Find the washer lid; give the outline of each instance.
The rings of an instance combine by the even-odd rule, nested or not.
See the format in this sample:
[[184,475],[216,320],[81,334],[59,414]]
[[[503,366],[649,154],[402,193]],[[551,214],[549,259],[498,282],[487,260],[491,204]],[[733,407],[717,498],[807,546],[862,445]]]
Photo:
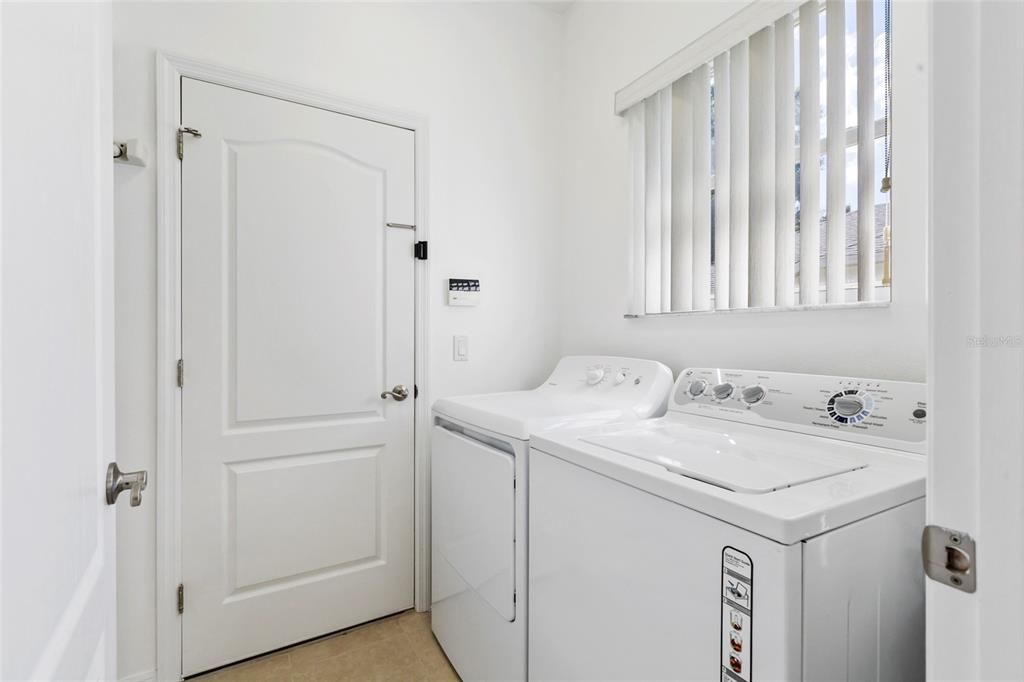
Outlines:
[[658,428],[631,429],[609,434],[585,437],[580,440],[663,466],[668,471],[739,493],[748,494],[763,494],[866,468],[868,463],[849,452],[836,452],[839,448],[825,448],[806,439],[765,429],[765,434],[723,432],[692,428],[679,424],[668,424]]

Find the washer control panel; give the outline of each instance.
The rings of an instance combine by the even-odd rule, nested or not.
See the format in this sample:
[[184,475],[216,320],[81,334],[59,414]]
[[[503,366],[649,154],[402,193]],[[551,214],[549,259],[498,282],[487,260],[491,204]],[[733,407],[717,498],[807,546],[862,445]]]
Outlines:
[[922,383],[821,375],[712,368],[689,368],[679,374],[669,410],[783,429],[924,453],[927,419],[926,386]]

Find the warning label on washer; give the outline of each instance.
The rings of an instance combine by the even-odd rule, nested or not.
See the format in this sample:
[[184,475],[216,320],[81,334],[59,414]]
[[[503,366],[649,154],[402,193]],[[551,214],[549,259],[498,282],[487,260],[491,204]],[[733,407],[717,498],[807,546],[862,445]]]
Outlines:
[[721,676],[722,682],[749,682],[753,679],[751,673],[752,657],[752,628],[753,568],[752,561],[748,555],[741,551],[731,547],[724,547],[722,553],[722,563]]

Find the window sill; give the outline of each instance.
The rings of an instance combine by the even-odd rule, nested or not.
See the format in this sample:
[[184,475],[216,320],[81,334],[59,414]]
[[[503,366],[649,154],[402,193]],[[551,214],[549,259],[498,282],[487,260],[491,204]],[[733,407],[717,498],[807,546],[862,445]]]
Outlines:
[[697,316],[720,315],[777,313],[834,310],[871,309],[887,308],[891,305],[891,301],[864,301],[841,303],[810,305],[778,306],[755,308],[716,309],[706,310],[677,311],[657,313],[625,314],[624,319],[660,318],[683,316]]

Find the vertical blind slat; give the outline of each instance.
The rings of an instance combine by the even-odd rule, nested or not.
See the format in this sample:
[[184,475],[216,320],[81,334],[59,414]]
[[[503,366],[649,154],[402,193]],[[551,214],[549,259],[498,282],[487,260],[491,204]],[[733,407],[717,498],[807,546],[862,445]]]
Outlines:
[[631,154],[631,202],[632,224],[635,226],[632,245],[634,270],[632,280],[633,291],[631,297],[630,314],[639,314],[645,312],[644,297],[646,278],[645,230],[637,229],[645,223],[646,193],[645,164],[645,105],[642,101],[627,111],[626,115]]
[[715,58],[713,67],[714,77],[715,106],[714,125],[715,130],[714,151],[715,162],[714,197],[714,209],[715,223],[714,228],[715,274],[714,292],[716,309],[729,309],[730,211],[730,80],[729,52],[726,52]]
[[673,270],[671,259],[672,249],[673,163],[673,122],[672,118],[673,102],[671,87],[664,89],[658,93],[658,103],[660,124],[661,156],[661,216],[661,312],[668,312],[672,310],[671,302]]
[[746,40],[730,49],[730,190],[730,304],[730,308],[746,308],[748,304],[748,250],[749,216],[748,191],[749,181],[749,48]]
[[845,300],[845,271],[846,263],[845,242],[846,220],[845,206],[846,174],[845,73],[846,69],[844,0],[826,0],[826,46],[827,90],[826,129],[827,171],[826,194],[827,207],[826,274],[827,280],[826,299],[828,303],[839,303]]
[[749,58],[749,80],[750,92],[749,111],[750,199],[749,260],[749,305],[754,308],[774,305],[775,265],[775,156],[774,35],[773,27],[767,27],[750,37]]
[[711,226],[710,129],[710,68],[708,64],[704,64],[693,72],[691,88],[693,112],[693,157],[694,161],[693,206],[693,309],[706,310],[710,308],[711,294]]
[[819,189],[820,139],[820,68],[819,5],[818,0],[813,0],[801,6],[799,11],[800,51],[800,161],[801,165],[800,184],[801,225],[800,264],[800,303],[806,305],[819,304],[820,197]]
[[875,275],[874,204],[875,181],[874,162],[874,27],[872,0],[857,0],[856,22],[857,68],[858,81],[857,86],[858,178],[858,301],[873,301]]
[[795,120],[794,99],[795,95],[794,70],[794,22],[792,14],[787,14],[776,22],[775,29],[775,231],[775,305],[790,306],[794,305],[795,275]]
[[646,195],[645,210],[645,251],[646,273],[645,296],[645,312],[651,313],[661,312],[661,145],[659,94],[647,99],[645,103],[645,191]]
[[687,311],[692,309],[693,291],[693,205],[694,201],[693,170],[693,75],[689,74],[674,83],[672,89],[673,138],[672,143],[672,169],[674,180],[672,188],[672,200],[674,208],[672,216],[672,261],[673,277],[672,302],[674,311]]

